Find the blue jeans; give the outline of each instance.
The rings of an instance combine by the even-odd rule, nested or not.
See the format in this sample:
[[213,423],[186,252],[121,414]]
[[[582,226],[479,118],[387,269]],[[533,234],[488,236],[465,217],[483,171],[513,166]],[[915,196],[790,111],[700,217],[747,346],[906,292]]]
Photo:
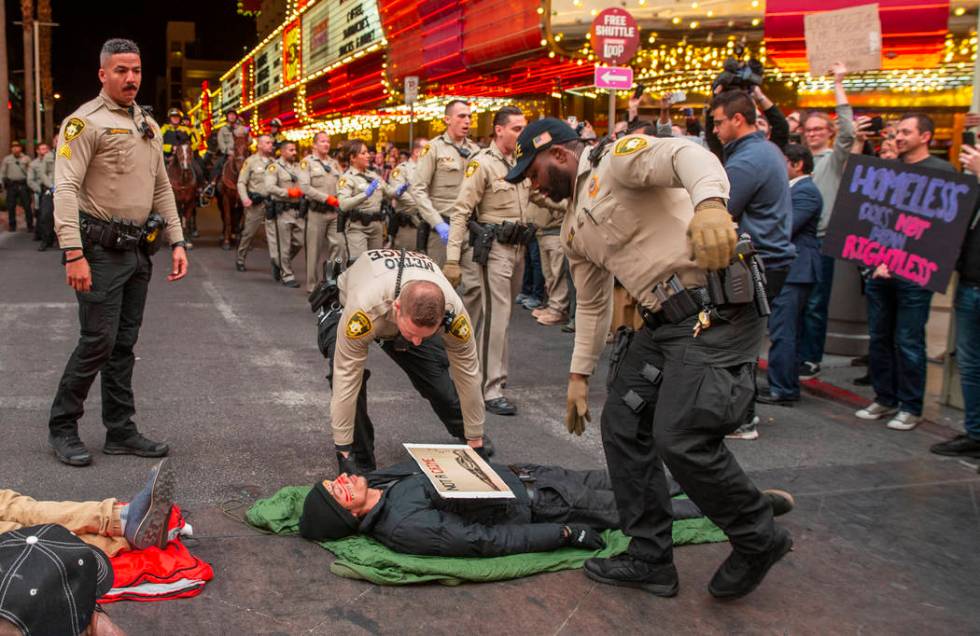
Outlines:
[[526,255],[526,261],[521,292],[523,295],[543,301],[545,296],[545,284],[543,272],[541,264],[540,251],[537,240],[533,239],[527,246]]
[[782,398],[796,398],[800,397],[799,366],[801,361],[798,354],[804,307],[813,287],[813,283],[785,283],[777,297],[771,303],[772,312],[769,318],[769,333],[771,344],[768,357],[768,379],[771,395]]
[[799,358],[803,361],[818,363],[822,362],[827,331],[829,308],[834,273],[835,259],[825,255],[821,255],[821,262],[820,279],[814,286],[806,302],[800,338]]
[[925,327],[928,320],[931,300],[933,292],[908,282],[893,278],[869,280],[865,288],[868,306],[870,341],[869,346],[869,368],[876,402],[888,407],[898,407],[917,416],[921,415],[926,377]]
[[959,283],[954,302],[956,318],[956,356],[961,378],[961,386],[964,399],[965,411],[964,427],[967,435],[972,439],[980,441],[980,288]]

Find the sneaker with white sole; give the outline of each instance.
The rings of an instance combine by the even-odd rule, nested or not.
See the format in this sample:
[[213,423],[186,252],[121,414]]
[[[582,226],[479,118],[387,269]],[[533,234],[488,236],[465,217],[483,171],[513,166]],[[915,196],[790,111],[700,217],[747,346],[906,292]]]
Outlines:
[[906,411],[899,411],[898,414],[887,423],[887,427],[892,430],[907,431],[914,429],[921,422],[921,417]]
[[806,361],[802,361],[798,373],[799,380],[807,380],[815,378],[819,375],[821,368],[819,363],[817,363]]
[[726,439],[755,440],[759,438],[759,434],[757,427],[760,421],[759,417],[755,416],[751,422],[742,425],[732,432],[726,435]]
[[895,413],[899,410],[895,407],[891,407],[885,406],[876,402],[872,402],[870,405],[855,412],[855,416],[861,419],[868,420],[877,420]]

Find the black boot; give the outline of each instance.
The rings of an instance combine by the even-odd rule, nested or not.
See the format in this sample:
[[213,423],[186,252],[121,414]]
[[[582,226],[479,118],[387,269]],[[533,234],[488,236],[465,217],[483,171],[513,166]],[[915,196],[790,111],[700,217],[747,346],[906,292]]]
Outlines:
[[770,568],[792,549],[793,543],[789,530],[776,525],[773,541],[768,551],[756,554],[746,554],[733,549],[731,554],[715,573],[708,587],[710,593],[717,598],[728,599],[737,599],[750,593],[761,583]]
[[53,449],[58,460],[68,465],[75,466],[86,466],[92,463],[92,457],[76,433],[62,435],[53,435],[49,436],[49,444]]
[[121,440],[113,439],[107,436],[103,451],[105,454],[116,455],[135,455],[143,457],[165,457],[169,452],[169,447],[166,443],[156,442],[145,437],[138,432],[134,432],[127,437]]
[[637,559],[628,554],[622,554],[611,558],[592,558],[586,561],[584,567],[586,576],[593,580],[612,585],[637,588],[662,597],[672,597],[677,594],[679,587],[678,575],[674,563],[656,564]]

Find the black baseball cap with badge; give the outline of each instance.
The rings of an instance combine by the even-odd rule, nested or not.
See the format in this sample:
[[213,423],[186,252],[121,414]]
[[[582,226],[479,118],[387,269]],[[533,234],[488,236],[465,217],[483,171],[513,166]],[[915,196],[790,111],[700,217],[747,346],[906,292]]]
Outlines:
[[92,621],[98,599],[108,593],[113,586],[114,576],[111,564],[106,554],[99,549],[84,542],[62,525],[46,524],[17,529],[0,534],[0,618],[10,622],[24,634],[34,636],[77,635],[84,631]]
[[509,183],[518,183],[524,180],[526,172],[537,154],[546,150],[554,145],[580,139],[571,126],[563,120],[549,117],[537,120],[529,124],[521,133],[518,139],[515,154],[517,161],[515,165],[508,173],[505,178]]

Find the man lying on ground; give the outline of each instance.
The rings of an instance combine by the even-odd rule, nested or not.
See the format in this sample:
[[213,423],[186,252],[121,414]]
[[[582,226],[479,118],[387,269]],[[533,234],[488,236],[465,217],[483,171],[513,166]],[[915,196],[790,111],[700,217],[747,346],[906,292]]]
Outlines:
[[167,541],[167,524],[173,503],[175,478],[172,466],[164,459],[151,469],[147,485],[126,504],[122,504],[112,497],[102,501],[72,502],[37,501],[12,490],[0,489],[0,533],[40,524],[57,524],[65,527],[85,542],[97,547],[111,557],[129,548],[140,549],[155,546],[163,548]]
[[[619,519],[608,473],[604,470],[574,471],[555,466],[524,464],[508,466],[490,464],[516,496],[512,500],[454,500],[441,498],[415,463],[403,463],[362,476],[342,474],[335,479],[316,484],[305,500],[299,531],[303,537],[318,541],[338,539],[358,533],[369,535],[392,550],[404,553],[434,556],[485,557],[554,550],[566,546],[597,550],[604,546],[600,531],[619,527]],[[793,509],[794,500],[788,492],[767,489],[764,493],[776,517]],[[674,520],[701,517],[702,513],[691,500],[673,499]],[[671,496],[679,494],[681,489],[671,479]]]

